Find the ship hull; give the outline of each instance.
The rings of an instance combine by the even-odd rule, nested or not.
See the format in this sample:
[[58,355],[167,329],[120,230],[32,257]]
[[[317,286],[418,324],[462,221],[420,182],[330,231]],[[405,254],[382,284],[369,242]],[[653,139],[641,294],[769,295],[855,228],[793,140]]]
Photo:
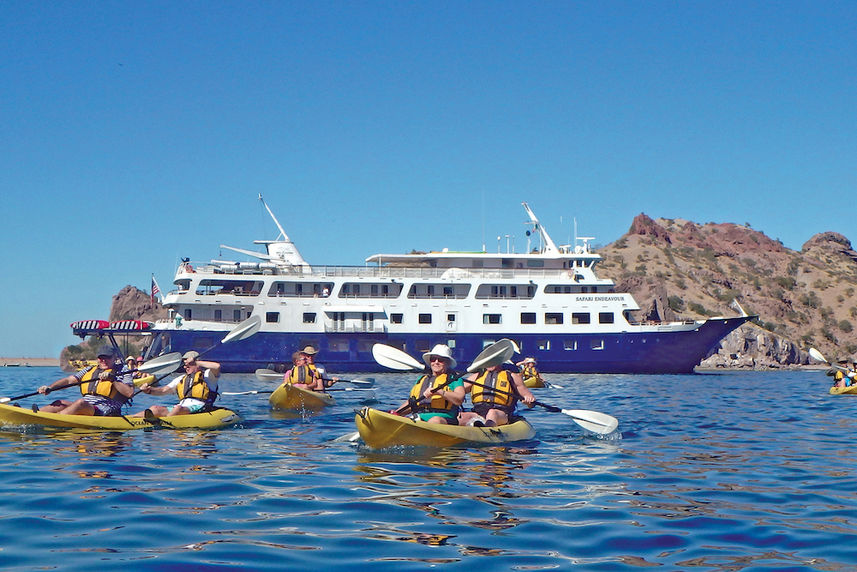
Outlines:
[[673,328],[668,326],[612,333],[583,333],[521,334],[513,332],[481,333],[425,333],[421,334],[273,332],[259,332],[249,339],[216,347],[221,332],[194,330],[186,328],[163,331],[169,338],[169,349],[208,351],[205,358],[219,362],[224,372],[243,373],[290,363],[292,351],[311,345],[320,349],[318,359],[331,373],[386,372],[372,357],[371,348],[374,343],[388,344],[418,356],[437,342],[450,345],[458,362],[464,365],[488,343],[507,337],[519,344],[522,355],[536,358],[540,371],[554,373],[673,374],[691,373],[723,337],[747,321],[751,316],[712,318],[691,327]]

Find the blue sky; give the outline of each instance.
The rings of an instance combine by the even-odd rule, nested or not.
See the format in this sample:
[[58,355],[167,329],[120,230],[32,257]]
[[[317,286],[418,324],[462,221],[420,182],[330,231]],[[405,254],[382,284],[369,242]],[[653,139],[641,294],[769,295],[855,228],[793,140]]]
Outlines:
[[77,319],[107,318],[112,296],[128,283],[148,290],[152,272],[167,290],[180,256],[207,261],[220,255],[219,243],[251,249],[253,239],[275,238],[276,230],[256,199],[260,192],[310,263],[359,264],[372,253],[447,248],[497,250],[497,235],[515,235],[518,251],[526,246],[520,201],[527,200],[558,243],[568,242],[576,218],[579,232],[605,245],[624,234],[637,214],[705,222],[746,223],[796,250],[815,233],[832,230],[857,239],[850,209],[857,180],[857,2],[23,2],[0,3],[0,183],[6,220],[0,228],[0,252],[6,267],[0,275],[0,356],[55,356],[75,339],[67,325]]

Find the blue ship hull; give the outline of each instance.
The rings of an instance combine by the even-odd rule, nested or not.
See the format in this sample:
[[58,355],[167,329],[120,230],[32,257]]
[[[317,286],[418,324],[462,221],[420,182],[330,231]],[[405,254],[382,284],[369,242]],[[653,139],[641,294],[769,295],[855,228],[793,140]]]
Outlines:
[[311,344],[319,349],[318,361],[332,373],[377,372],[388,371],[377,364],[371,354],[372,344],[381,343],[402,349],[416,357],[437,343],[453,345],[453,354],[462,369],[488,344],[506,336],[521,346],[521,357],[536,357],[540,371],[559,373],[679,374],[692,372],[722,338],[753,316],[709,319],[694,330],[597,334],[548,334],[525,335],[507,332],[494,334],[418,334],[390,335],[383,333],[281,333],[259,332],[250,338],[223,346],[216,345],[223,333],[183,329],[160,332],[169,336],[168,348],[158,347],[158,339],[154,340],[154,351],[206,351],[206,358],[219,362],[226,373],[252,372],[260,368],[282,369],[290,366],[292,353]]

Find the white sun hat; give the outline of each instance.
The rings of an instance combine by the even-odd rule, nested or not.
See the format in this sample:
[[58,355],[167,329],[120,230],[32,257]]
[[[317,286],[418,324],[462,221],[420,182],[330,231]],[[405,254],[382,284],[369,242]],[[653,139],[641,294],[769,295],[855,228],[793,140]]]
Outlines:
[[430,366],[430,356],[435,355],[450,360],[449,368],[453,368],[456,366],[457,362],[452,356],[450,348],[446,345],[442,344],[436,344],[431,351],[423,354],[423,359],[427,366]]

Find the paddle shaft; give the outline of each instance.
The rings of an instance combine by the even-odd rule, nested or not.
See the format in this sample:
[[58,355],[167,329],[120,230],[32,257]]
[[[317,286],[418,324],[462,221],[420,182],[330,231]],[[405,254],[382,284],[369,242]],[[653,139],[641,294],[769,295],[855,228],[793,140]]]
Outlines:
[[[0,403],[5,403],[29,397],[30,397],[42,394],[38,391],[33,392],[9,398],[0,398]],[[78,381],[70,384],[55,388],[48,387],[44,395],[46,395],[52,392],[67,388],[81,385],[84,381]]]

